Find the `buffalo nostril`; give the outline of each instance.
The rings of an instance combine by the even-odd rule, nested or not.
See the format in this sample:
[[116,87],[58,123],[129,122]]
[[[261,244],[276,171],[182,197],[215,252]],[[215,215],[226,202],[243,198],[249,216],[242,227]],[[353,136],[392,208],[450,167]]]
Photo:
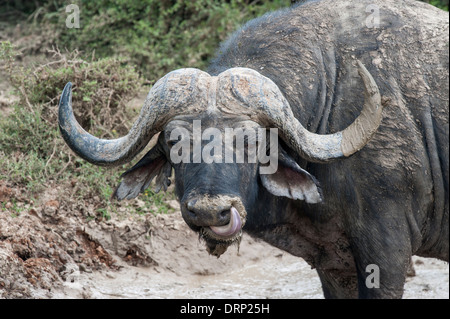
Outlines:
[[229,210],[225,210],[220,213],[221,218],[222,217],[226,217],[230,215],[230,210],[228,209]]
[[230,222],[231,216],[231,205],[225,205],[209,200],[201,198],[192,198],[194,199],[187,200],[184,204],[184,216],[191,224],[195,224],[197,226],[221,226],[226,225]]
[[188,214],[189,214],[190,218],[196,218],[197,216],[196,212],[193,210],[187,210]]
[[231,212],[231,210],[229,209],[225,210],[224,210],[219,213],[219,224],[228,224],[230,220]]

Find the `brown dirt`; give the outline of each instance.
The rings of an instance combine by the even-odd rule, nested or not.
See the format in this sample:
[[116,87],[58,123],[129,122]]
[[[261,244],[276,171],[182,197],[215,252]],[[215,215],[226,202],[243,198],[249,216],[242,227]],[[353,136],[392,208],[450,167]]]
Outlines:
[[[151,271],[179,276],[211,276],[238,269],[248,262],[256,262],[268,254],[261,249],[261,244],[248,238],[243,243],[239,254],[236,249],[218,259],[208,255],[203,244],[184,222],[179,213],[155,216],[150,213],[143,216],[124,210],[109,221],[89,219],[90,207],[95,207],[94,203],[78,204],[69,197],[69,191],[62,186],[55,185],[46,189],[36,204],[22,197],[23,190],[11,186],[0,180],[0,224],[0,298],[44,298],[61,297],[61,290],[66,282],[73,282],[74,278],[93,273],[102,274],[109,273],[119,277],[121,272],[138,267]],[[65,296],[63,292],[64,297],[87,297],[82,294]],[[170,205],[174,206],[178,204],[171,201]]]
[[67,203],[62,203],[55,188],[50,188],[42,196],[39,203],[35,203],[24,197],[25,191],[21,189],[11,187],[4,182],[0,180],[0,256],[0,296],[6,298],[23,298],[32,297],[35,290],[51,290],[61,284],[66,278],[72,269],[96,270],[105,269],[114,269],[115,262],[111,255],[103,249],[102,245],[90,237],[83,229],[84,217],[80,209],[74,208],[74,213],[69,213]]

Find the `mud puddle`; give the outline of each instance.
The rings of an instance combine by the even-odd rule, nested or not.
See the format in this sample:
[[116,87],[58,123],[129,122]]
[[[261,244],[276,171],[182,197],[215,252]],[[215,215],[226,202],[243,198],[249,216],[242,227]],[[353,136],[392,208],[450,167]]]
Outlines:
[[320,286],[320,281],[315,272],[303,261],[288,255],[277,255],[269,258],[263,262],[251,263],[225,273],[209,275],[178,275],[165,271],[160,273],[154,269],[135,267],[128,267],[113,273],[107,273],[83,275],[78,278],[78,282],[70,283],[65,283],[60,292],[54,297],[91,298],[198,298],[202,299],[213,298],[223,299],[236,298],[297,298],[310,299],[323,298]]
[[[99,272],[88,274],[82,274],[73,282],[66,282],[52,298],[144,299],[148,298],[225,299],[247,298],[270,299],[323,299],[320,281],[315,271],[303,260],[279,251],[269,246],[265,248],[276,253],[262,261],[248,263],[238,268],[219,274],[202,275],[194,274],[175,274],[169,271],[163,271],[153,268],[134,267],[124,264],[124,268],[115,272]],[[449,299],[449,264],[439,260],[414,257],[416,276],[408,278],[405,287],[404,299]]]

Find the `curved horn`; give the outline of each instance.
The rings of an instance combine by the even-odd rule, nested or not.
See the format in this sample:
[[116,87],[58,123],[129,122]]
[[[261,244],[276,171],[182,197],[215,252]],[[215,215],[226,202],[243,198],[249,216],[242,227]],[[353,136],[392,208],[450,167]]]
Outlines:
[[67,83],[62,93],[59,105],[59,125],[62,136],[71,149],[81,157],[90,162],[97,165],[108,166],[120,165],[129,161],[143,149],[154,135],[163,129],[166,124],[174,117],[178,115],[192,113],[196,111],[193,104],[197,104],[203,97],[206,91],[203,86],[208,85],[209,74],[197,69],[179,69],[168,74],[155,83],[148,95],[139,116],[126,136],[113,140],[100,139],[86,132],[76,120],[72,108],[72,83]]
[[[281,132],[284,141],[288,144],[304,158],[312,162],[326,162],[336,159],[349,156],[358,151],[367,144],[380,125],[382,117],[382,110],[381,97],[377,86],[373,78],[361,62],[357,61],[359,74],[363,81],[365,89],[365,103],[361,113],[352,124],[342,131],[332,134],[321,135],[309,132],[295,117],[288,102],[279,89],[277,85],[268,78],[251,69],[243,68],[236,68],[225,71],[220,85],[224,86],[228,85],[235,98],[244,103],[234,103],[233,108],[240,108],[234,112],[245,114],[257,122],[267,127],[277,127]],[[229,98],[224,96],[220,107],[222,111],[227,113],[231,111]]]

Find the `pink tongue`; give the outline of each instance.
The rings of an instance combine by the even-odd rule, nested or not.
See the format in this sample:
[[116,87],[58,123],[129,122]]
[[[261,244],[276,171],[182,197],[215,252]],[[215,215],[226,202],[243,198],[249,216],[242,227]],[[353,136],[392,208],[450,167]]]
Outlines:
[[236,235],[241,229],[242,225],[242,222],[238,212],[234,207],[231,207],[231,212],[230,221],[227,225],[219,226],[210,226],[211,230],[216,234],[223,237],[232,237]]

